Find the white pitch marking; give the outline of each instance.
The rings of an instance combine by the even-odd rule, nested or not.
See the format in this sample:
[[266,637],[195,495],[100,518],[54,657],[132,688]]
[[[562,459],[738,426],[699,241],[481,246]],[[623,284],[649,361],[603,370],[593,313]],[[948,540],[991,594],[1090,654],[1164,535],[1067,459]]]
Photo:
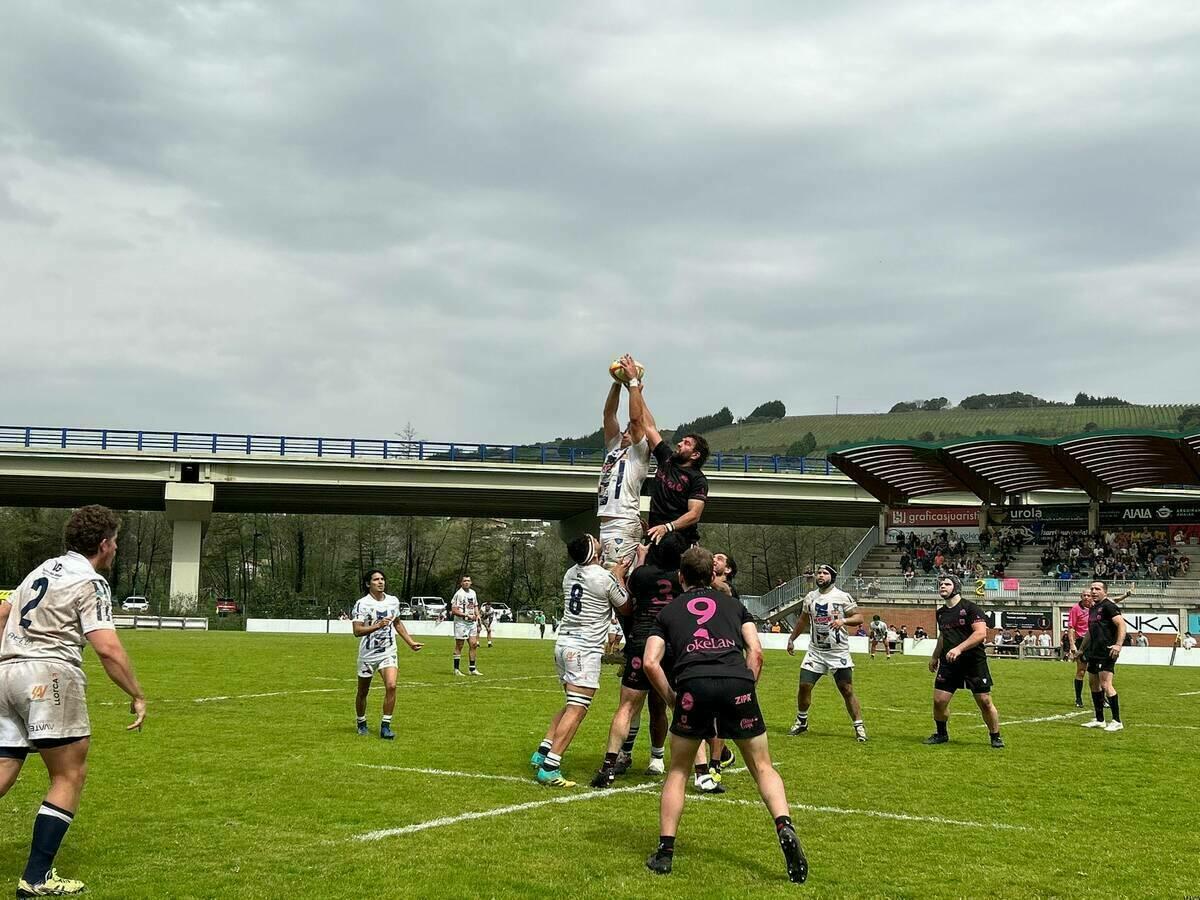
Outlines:
[[[859,815],[898,821],[1004,830],[1028,831],[1028,827],[1003,823],[948,819],[943,817],[914,815],[873,810],[810,805],[792,803],[790,807],[794,810],[841,815]],[[756,807],[762,807],[761,801],[756,801],[701,794],[697,799],[710,802],[719,802]]]
[[1184,692],[1177,695],[1178,696],[1193,696],[1200,695],[1200,691],[1192,691],[1190,692]]
[[1200,726],[1177,725],[1142,723],[1133,723],[1135,727],[1145,727],[1165,729],[1190,730],[1200,730]]
[[419,774],[423,774],[489,780],[516,782],[528,785],[532,783],[532,779],[513,776],[462,772],[429,768],[407,767],[377,764],[356,763],[355,766],[371,769]]
[[[1068,720],[1082,716],[1091,715],[1089,711],[1084,710],[1063,714],[1041,717],[1022,719],[999,723],[1001,727],[1005,727],[1014,725],[1038,723],[1052,721]],[[986,723],[976,726],[981,728],[987,727]]]
[[353,840],[364,842],[381,840],[388,837],[397,836],[474,820],[500,816],[557,804],[563,804],[598,799],[626,793],[646,793],[659,790],[656,785],[637,785],[600,791],[592,791],[577,793],[486,810],[438,818],[395,828],[377,830],[352,836]]
[[[267,692],[238,695],[224,695],[196,698],[179,698],[153,699],[147,702],[151,704],[168,703],[193,703],[197,704],[211,702],[276,697],[297,694],[342,693],[342,688],[327,688],[325,689],[310,689]],[[128,701],[99,701],[96,705],[112,706],[117,705],[123,705]]]

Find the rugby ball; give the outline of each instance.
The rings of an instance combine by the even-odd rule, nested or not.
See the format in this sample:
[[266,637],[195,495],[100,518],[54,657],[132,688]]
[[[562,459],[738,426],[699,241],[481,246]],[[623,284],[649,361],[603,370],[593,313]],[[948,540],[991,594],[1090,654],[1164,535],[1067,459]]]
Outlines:
[[[609,371],[612,378],[616,381],[622,384],[628,384],[628,379],[619,358],[610,364]],[[644,366],[639,362],[635,360],[639,380],[643,379],[645,371]]]

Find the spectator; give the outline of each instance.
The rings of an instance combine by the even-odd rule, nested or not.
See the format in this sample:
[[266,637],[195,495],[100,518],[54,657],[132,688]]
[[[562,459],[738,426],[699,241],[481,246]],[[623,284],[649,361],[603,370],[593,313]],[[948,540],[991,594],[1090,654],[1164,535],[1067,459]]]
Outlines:
[[1139,631],[1135,633],[1134,646],[1141,647],[1146,647],[1150,645],[1147,637]]
[[921,640],[927,638],[928,634],[922,626],[917,626],[914,632],[914,640]]
[[1190,632],[1186,632],[1182,642],[1182,649],[1186,650],[1190,650],[1196,647],[1197,642]]

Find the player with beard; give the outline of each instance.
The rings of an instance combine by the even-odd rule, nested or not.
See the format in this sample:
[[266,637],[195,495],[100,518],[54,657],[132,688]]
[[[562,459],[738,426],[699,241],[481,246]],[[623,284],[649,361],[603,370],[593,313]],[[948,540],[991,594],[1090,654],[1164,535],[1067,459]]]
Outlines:
[[[716,736],[735,741],[774,822],[790,880],[799,884],[807,879],[808,865],[791,819],[783,782],[771,764],[766,728],[756,697],[756,683],[762,669],[762,651],[753,619],[741,602],[712,587],[713,555],[702,547],[692,547],[682,557],[678,577],[684,592],[659,613],[647,643],[642,665],[653,687],[674,707],[670,768],[661,793],[659,845],[645,865],[658,875],[672,871],[676,834],[682,813],[689,767],[703,739]],[[673,688],[661,663],[669,650],[672,660]]]
[[824,563],[817,568],[815,576],[817,589],[804,596],[801,614],[787,641],[787,653],[794,656],[794,642],[806,626],[810,626],[810,642],[802,663],[797,701],[797,718],[788,735],[804,734],[808,729],[808,715],[813,687],[823,675],[831,672],[851,718],[856,738],[860,742],[867,742],[867,736],[861,713],[861,707],[853,689],[853,661],[850,654],[846,627],[862,625],[864,618],[852,596],[835,586],[837,571]]
[[[1079,653],[1086,661],[1095,715],[1095,720],[1083,723],[1083,727],[1103,729],[1110,732],[1123,730],[1118,696],[1113,683],[1113,676],[1126,634],[1126,624],[1119,607],[1107,594],[1107,581],[1094,580],[1089,587],[1093,603],[1088,610],[1088,632],[1080,646]],[[1113,720],[1106,726],[1103,712],[1106,700]]]
[[929,666],[930,672],[936,673],[933,692],[935,733],[925,740],[925,744],[942,744],[949,741],[947,727],[949,705],[956,690],[964,686],[971,690],[989,731],[991,746],[997,749],[1005,747],[1000,735],[999,714],[991,699],[992,682],[983,645],[987,634],[987,619],[982,610],[973,602],[961,597],[961,581],[957,576],[945,575],[938,580],[938,591],[943,603],[936,613],[939,635]]
[[699,542],[698,526],[708,495],[708,484],[702,469],[709,455],[708,442],[699,434],[686,434],[677,444],[673,453],[658,431],[655,419],[645,403],[642,386],[637,377],[636,363],[628,354],[621,359],[629,384],[629,409],[631,422],[640,422],[650,449],[658,464],[651,492],[647,538],[657,545],[667,534],[678,531],[693,545]]
[[643,666],[645,644],[659,613],[682,592],[678,580],[679,559],[688,546],[682,534],[671,534],[659,545],[655,563],[639,565],[629,577],[628,587],[633,606],[629,631],[624,651],[625,659],[619,703],[611,725],[604,762],[591,782],[592,787],[602,788],[611,786],[617,776],[629,768],[630,756],[638,731],[630,725],[639,716],[648,696],[650,705],[651,759],[647,774],[664,774],[664,751],[668,725],[665,705],[658,693],[652,691]]

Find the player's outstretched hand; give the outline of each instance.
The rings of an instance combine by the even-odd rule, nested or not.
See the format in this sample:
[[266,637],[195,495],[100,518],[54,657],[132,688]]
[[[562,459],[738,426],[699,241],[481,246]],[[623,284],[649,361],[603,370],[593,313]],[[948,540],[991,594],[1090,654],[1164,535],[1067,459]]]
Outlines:
[[619,359],[628,381],[639,378],[636,364],[633,358],[630,354],[625,354]]
[[1109,654],[1111,658],[1116,659],[1120,656],[1121,649],[1120,645],[1112,645],[1109,650]]
[[419,651],[423,648],[424,644],[420,642],[415,642],[410,645],[411,650],[415,652]]
[[136,717],[134,722],[127,726],[127,731],[141,731],[143,726],[147,708],[146,702],[144,698],[138,698],[131,701],[130,708],[130,712]]
[[794,640],[789,638],[786,646],[786,650],[789,656],[795,656],[795,651]]
[[651,528],[647,531],[647,536],[656,546],[669,532],[666,525],[658,525]]

